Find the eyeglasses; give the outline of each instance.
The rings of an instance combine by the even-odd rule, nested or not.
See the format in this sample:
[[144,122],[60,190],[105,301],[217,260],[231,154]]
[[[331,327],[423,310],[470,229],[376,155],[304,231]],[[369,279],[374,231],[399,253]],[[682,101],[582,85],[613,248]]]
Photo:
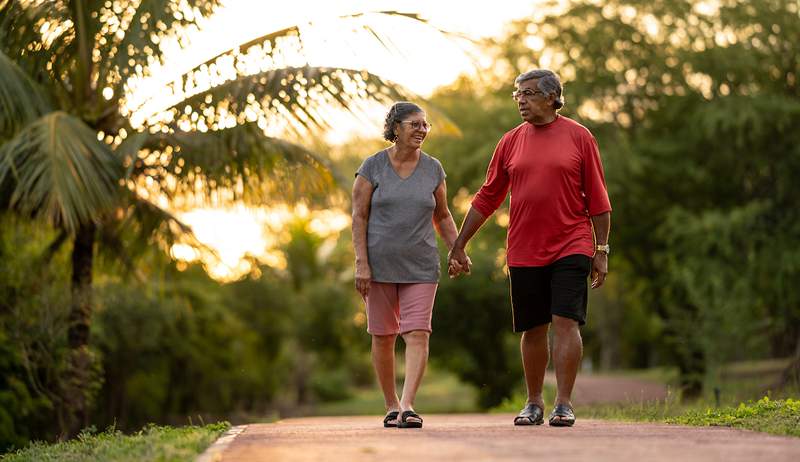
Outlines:
[[398,123],[405,124],[409,124],[413,130],[420,130],[429,131],[432,129],[432,125],[426,121],[402,121]]
[[511,95],[514,100],[518,101],[523,98],[528,99],[532,98],[534,95],[539,94],[546,96],[544,92],[537,90],[523,89],[525,90],[514,91]]

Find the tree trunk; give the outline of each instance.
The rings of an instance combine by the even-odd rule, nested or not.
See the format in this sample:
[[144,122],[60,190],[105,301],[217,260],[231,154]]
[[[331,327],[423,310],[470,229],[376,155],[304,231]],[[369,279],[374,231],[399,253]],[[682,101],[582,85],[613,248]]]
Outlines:
[[96,226],[92,224],[85,224],[80,226],[75,236],[72,254],[72,272],[71,287],[72,297],[67,330],[69,357],[65,376],[62,412],[64,422],[61,432],[63,437],[74,437],[83,428],[88,425],[89,413],[92,397],[98,386],[95,359],[89,348],[90,327],[93,301],[92,290],[92,274]]

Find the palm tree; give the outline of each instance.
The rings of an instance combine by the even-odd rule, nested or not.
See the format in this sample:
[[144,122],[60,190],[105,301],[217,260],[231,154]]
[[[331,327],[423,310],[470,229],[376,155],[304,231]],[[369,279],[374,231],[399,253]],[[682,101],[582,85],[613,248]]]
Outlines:
[[[265,135],[264,126],[276,120],[301,133],[325,125],[317,109],[329,101],[349,109],[359,97],[383,100],[401,97],[401,89],[377,76],[361,70],[283,65],[273,59],[283,40],[299,40],[302,34],[297,26],[271,32],[193,68],[172,91],[183,97],[150,114],[154,98],[133,101],[131,87],[149,77],[148,70],[163,62],[163,42],[180,35],[216,9],[218,0],[0,0],[0,208],[48,222],[63,231],[56,243],[72,240],[72,296],[67,334],[70,357],[58,406],[62,436],[72,435],[87,422],[96,365],[89,346],[92,306],[92,268],[96,248],[125,256],[122,231],[136,230],[138,246],[160,235],[159,239],[174,240],[190,231],[154,201],[153,191],[172,199],[213,194],[226,200],[256,203],[301,197],[330,190],[335,178],[321,160],[293,142]],[[223,64],[252,59],[255,52],[274,64],[254,72],[238,72],[220,85],[199,88],[197,76]],[[385,44],[385,37],[362,20],[358,26]],[[416,16],[380,11],[384,16]],[[342,20],[365,19],[359,15],[350,15]]]

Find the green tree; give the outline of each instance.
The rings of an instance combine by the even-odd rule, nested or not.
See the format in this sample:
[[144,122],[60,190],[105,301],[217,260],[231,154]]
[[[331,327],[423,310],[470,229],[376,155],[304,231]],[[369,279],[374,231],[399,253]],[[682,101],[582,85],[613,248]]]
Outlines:
[[594,132],[601,145],[614,211],[614,269],[632,290],[623,293],[619,303],[656,313],[664,324],[665,341],[650,354],[667,355],[679,368],[685,397],[696,396],[720,362],[763,354],[783,356],[797,351],[800,292],[785,283],[796,278],[799,259],[790,242],[798,242],[797,207],[791,204],[799,192],[795,178],[800,171],[797,124],[800,120],[800,91],[796,83],[800,68],[795,51],[800,32],[797,3],[783,0],[727,1],[712,5],[676,0],[666,2],[618,1],[599,3],[576,1],[557,11],[544,5],[540,15],[513,23],[495,52],[510,75],[536,66],[556,69],[565,81],[567,104],[564,113],[578,118]]
[[[144,246],[157,235],[162,242],[189,231],[154,203],[145,186],[158,185],[158,192],[173,199],[197,196],[257,203],[318,193],[330,187],[333,178],[323,163],[297,144],[266,136],[259,125],[264,118],[280,117],[297,131],[324,125],[314,110],[319,104],[332,102],[347,108],[358,97],[382,99],[397,96],[396,88],[376,76],[359,70],[279,65],[252,75],[239,74],[219,86],[199,91],[162,112],[166,118],[129,118],[142,106],[130,107],[128,87],[133,78],[147,77],[150,64],[164,62],[163,45],[172,37],[185,37],[200,18],[214,12],[217,0],[172,1],[160,0],[133,4],[83,0],[45,1],[0,1],[0,206],[23,215],[46,219],[72,241],[72,301],[67,338],[71,349],[68,372],[72,379],[59,404],[66,434],[74,434],[87,422],[95,360],[88,343],[93,301],[92,286],[96,244],[118,255],[125,255],[122,235],[135,236],[138,247]],[[174,92],[190,96],[200,74],[225,62],[239,63],[257,53],[270,59],[284,40],[299,41],[300,28],[292,26],[263,36],[200,65],[186,74]],[[363,24],[378,41],[384,36]],[[256,109],[261,112],[255,119],[247,115]]]

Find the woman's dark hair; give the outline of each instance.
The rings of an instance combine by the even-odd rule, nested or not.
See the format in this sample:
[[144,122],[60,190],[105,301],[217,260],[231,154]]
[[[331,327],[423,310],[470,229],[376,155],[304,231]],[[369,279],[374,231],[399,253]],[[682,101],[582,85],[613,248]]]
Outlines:
[[387,141],[394,142],[397,138],[394,132],[395,125],[401,122],[411,115],[420,112],[424,112],[422,108],[413,103],[404,101],[393,104],[386,116],[385,120],[383,136]]

